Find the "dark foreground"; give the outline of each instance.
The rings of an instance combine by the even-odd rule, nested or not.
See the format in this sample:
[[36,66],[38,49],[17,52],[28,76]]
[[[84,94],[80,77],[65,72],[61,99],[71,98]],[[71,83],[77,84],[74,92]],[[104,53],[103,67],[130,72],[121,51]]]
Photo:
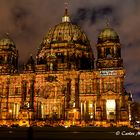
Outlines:
[[26,128],[22,127],[18,127],[16,128],[0,128],[0,140],[49,140],[53,139],[64,140],[86,140],[103,139],[118,140],[116,139],[123,140],[133,140],[138,139],[140,140],[140,130],[138,131],[125,127],[116,128],[116,127],[105,128],[101,127],[88,127],[82,128],[76,127],[66,128],[62,127],[50,128],[41,127],[43,128],[38,127],[34,127]]

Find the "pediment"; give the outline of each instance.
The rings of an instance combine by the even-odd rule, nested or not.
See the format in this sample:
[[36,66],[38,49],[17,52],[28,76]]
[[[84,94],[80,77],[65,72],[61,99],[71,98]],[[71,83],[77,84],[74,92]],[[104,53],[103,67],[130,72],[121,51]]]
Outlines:
[[111,95],[116,94],[116,93],[110,90],[108,91],[103,93],[104,95],[108,94],[106,95]]

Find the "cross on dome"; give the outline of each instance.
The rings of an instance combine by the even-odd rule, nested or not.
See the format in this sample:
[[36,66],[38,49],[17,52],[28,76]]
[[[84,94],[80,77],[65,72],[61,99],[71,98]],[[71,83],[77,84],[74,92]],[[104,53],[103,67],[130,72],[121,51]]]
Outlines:
[[68,2],[66,0],[65,5],[65,9],[64,16],[62,18],[62,22],[70,22],[70,18],[68,14]]

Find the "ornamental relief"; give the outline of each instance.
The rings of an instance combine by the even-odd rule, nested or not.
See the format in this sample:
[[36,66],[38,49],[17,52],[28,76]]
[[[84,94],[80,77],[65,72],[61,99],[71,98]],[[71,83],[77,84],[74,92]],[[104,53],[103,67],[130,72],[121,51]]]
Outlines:
[[46,82],[38,87],[36,90],[37,96],[44,97],[46,99],[59,99],[63,96],[64,92],[63,94],[64,90],[64,85],[61,85],[61,83],[55,81],[57,81],[57,76],[49,76],[45,78],[45,80]]
[[103,95],[112,95],[117,94],[113,91],[111,90],[107,90],[109,91],[103,93]]
[[104,93],[109,91],[116,92],[115,83],[109,82],[108,83],[104,83],[103,87],[103,91]]

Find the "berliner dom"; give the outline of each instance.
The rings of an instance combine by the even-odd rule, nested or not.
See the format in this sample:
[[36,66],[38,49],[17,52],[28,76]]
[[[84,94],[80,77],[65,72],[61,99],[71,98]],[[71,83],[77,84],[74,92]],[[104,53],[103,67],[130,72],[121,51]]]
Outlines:
[[51,70],[55,70],[59,71],[66,70],[73,70],[71,69],[77,70],[92,69],[94,66],[93,60],[94,60],[92,52],[92,47],[91,49],[90,43],[86,35],[81,29],[80,27],[76,25],[71,22],[69,17],[67,14],[67,10],[65,11],[65,15],[62,19],[62,22],[50,29],[43,39],[43,40],[39,48],[39,50],[37,56],[37,64],[40,65],[45,65],[43,68],[48,71]]
[[65,120],[73,122],[71,123],[82,122],[89,122],[93,125],[108,125],[112,123],[116,125],[129,125],[131,120],[131,111],[130,107],[132,99],[130,93],[126,92],[124,85],[125,70],[123,66],[123,60],[121,56],[121,49],[122,47],[120,43],[119,36],[115,30],[108,26],[104,27],[102,31],[99,33],[96,46],[97,52],[97,58],[94,58],[93,51],[86,33],[77,25],[73,24],[68,14],[68,10],[66,9],[61,22],[50,29],[43,38],[38,48],[36,59],[31,55],[26,63],[25,63],[23,71],[18,71],[18,52],[12,39],[8,35],[6,38],[0,39],[0,117],[1,123],[7,123],[12,120],[22,125],[24,124],[28,125],[29,122],[52,120],[58,120],[60,121]]

